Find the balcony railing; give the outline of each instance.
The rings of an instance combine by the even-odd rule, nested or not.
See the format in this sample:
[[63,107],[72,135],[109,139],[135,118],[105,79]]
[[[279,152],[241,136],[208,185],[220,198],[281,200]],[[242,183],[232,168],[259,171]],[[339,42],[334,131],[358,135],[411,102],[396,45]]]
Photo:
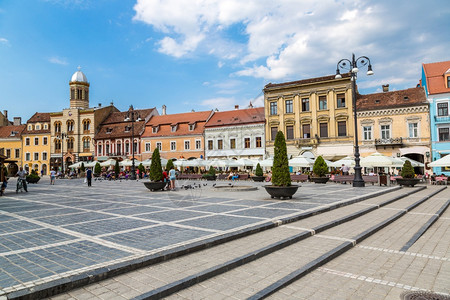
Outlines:
[[386,146],[401,145],[403,144],[402,137],[397,137],[399,138],[381,139],[375,139],[375,146]]
[[450,121],[450,116],[434,116],[434,119],[436,123],[449,123]]

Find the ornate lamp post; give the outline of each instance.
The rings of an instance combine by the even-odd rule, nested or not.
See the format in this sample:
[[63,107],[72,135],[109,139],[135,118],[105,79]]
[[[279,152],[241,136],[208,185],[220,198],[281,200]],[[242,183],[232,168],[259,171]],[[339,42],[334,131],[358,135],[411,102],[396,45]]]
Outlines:
[[63,143],[64,139],[68,139],[66,138],[68,137],[66,133],[61,132],[57,137],[57,139],[61,141],[61,172],[64,177],[64,158],[63,147]]
[[345,59],[341,59],[337,64],[336,74],[335,78],[338,79],[342,78],[339,70],[346,70],[350,71],[350,73],[352,84],[352,98],[354,117],[355,146],[354,148],[355,164],[354,170],[355,170],[354,178],[353,183],[353,187],[364,187],[365,185],[364,181],[362,177],[360,162],[360,157],[358,141],[357,109],[356,106],[356,84],[357,72],[359,71],[358,66],[361,67],[368,65],[367,75],[373,75],[372,66],[369,58],[365,56],[361,56],[355,59],[355,55],[352,53],[352,60]]
[[132,180],[136,180],[135,164],[134,137],[134,122],[142,121],[141,120],[139,114],[136,110],[135,112],[134,109],[132,105],[130,105],[130,107],[128,111],[124,120],[126,122],[131,122],[131,126],[132,134],[131,139],[132,139],[131,143],[132,153],[132,159],[131,174],[130,179]]

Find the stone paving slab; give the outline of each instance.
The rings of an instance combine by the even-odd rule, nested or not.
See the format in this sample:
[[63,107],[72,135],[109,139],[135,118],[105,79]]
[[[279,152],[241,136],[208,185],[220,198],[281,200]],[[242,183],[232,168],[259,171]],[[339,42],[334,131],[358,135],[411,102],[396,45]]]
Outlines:
[[[259,186],[260,190],[239,193],[227,192],[226,196],[213,190],[212,186],[203,186],[194,191],[190,190],[179,190],[175,192],[149,192],[141,182],[124,181],[120,182],[94,182],[93,187],[88,188],[79,180],[57,180],[56,185],[49,185],[48,179],[44,178],[37,185],[30,185],[29,193],[16,194],[9,189],[0,200],[0,223],[5,231],[0,237],[7,237],[1,245],[4,249],[0,254],[0,258],[15,266],[0,272],[0,293],[6,293],[42,282],[49,282],[60,277],[87,271],[162,251],[172,248],[214,238],[244,228],[261,225],[283,217],[324,206],[388,189],[384,187],[370,186],[364,188],[363,192],[348,185],[337,185],[333,184],[322,186],[319,193],[315,184],[304,183],[292,201],[275,201],[259,185],[252,183],[241,183]],[[30,247],[24,246],[20,249],[9,248],[13,239],[22,240],[26,230],[33,233]],[[34,266],[28,270],[20,266],[28,264]],[[88,257],[90,250],[99,254]],[[48,233],[55,232],[59,234],[39,234],[43,230]],[[14,186],[14,178],[9,185]],[[74,255],[77,251],[84,255]]]

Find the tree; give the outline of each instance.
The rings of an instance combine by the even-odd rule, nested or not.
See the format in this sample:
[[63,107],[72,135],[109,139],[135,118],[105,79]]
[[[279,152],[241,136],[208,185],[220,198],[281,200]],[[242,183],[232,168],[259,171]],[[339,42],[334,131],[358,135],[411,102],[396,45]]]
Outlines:
[[85,172],[85,166],[83,161],[80,167],[81,172]]
[[120,170],[119,162],[117,159],[115,165],[114,170],[116,178],[119,176]]
[[316,176],[320,177],[324,177],[325,175],[328,171],[328,167],[325,161],[322,156],[318,156],[315,161],[313,167],[313,172]]
[[170,159],[167,161],[166,168],[168,170],[172,169],[170,168],[175,168],[174,164],[172,159]]
[[142,178],[144,173],[145,173],[145,168],[141,162],[138,167],[139,171],[139,177]]
[[278,131],[275,139],[274,148],[274,159],[272,169],[272,185],[277,186],[291,186],[291,181],[289,169],[287,153],[287,149],[284,135],[282,131]]
[[259,163],[258,163],[255,170],[255,176],[263,176],[263,171]]
[[150,171],[149,178],[152,181],[161,181],[163,177],[160,155],[158,148],[155,148],[155,149],[152,156],[151,161]]
[[94,174],[98,176],[99,175],[101,174],[101,167],[99,162],[98,161],[95,165],[94,170]]
[[408,160],[406,160],[402,168],[401,173],[402,178],[414,178],[415,176],[414,168],[412,166],[410,161]]

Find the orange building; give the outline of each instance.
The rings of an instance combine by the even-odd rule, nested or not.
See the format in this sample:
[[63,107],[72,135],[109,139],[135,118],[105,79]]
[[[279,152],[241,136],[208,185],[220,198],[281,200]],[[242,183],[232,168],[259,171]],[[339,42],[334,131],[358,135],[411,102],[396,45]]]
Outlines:
[[151,157],[155,148],[159,149],[162,158],[171,159],[178,159],[183,158],[187,159],[204,157],[204,128],[206,123],[213,115],[215,111],[192,112],[166,115],[163,107],[163,114],[158,116],[153,116],[146,125],[145,130],[141,138],[142,158],[144,160]]

